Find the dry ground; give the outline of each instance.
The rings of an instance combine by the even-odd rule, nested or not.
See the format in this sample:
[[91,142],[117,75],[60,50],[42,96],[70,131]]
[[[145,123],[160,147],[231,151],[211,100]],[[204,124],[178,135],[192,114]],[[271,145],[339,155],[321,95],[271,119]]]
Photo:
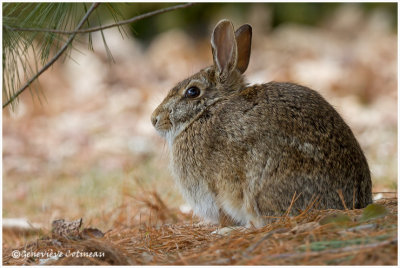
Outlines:
[[[184,221],[184,215],[176,214],[160,203],[153,207],[153,222],[147,217],[146,221],[138,225],[119,227],[110,230],[102,237],[79,235],[72,239],[45,232],[33,241],[19,248],[6,248],[3,252],[3,265],[26,265],[43,264],[68,265],[97,264],[120,265],[238,265],[291,265],[295,264],[310,265],[397,265],[397,198],[385,198],[376,203],[387,211],[377,211],[353,210],[341,211],[329,210],[321,211],[309,210],[295,217],[283,217],[277,222],[260,229],[241,229],[219,234],[212,233],[220,227]],[[33,257],[12,258],[12,253],[16,249],[23,255],[30,253]],[[179,223],[172,224],[164,222],[173,221],[180,217]],[[50,254],[63,254],[66,256],[53,258]],[[161,218],[163,219],[160,224],[154,223]],[[34,252],[44,256],[33,256]],[[100,254],[89,256],[84,254]]]

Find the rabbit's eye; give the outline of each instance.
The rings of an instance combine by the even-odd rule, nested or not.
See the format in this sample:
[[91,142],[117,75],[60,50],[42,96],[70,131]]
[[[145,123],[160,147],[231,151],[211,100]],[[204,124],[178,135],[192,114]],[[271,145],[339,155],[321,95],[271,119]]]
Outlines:
[[197,87],[193,86],[193,87],[188,88],[185,93],[185,97],[192,98],[194,98],[200,95],[200,89]]

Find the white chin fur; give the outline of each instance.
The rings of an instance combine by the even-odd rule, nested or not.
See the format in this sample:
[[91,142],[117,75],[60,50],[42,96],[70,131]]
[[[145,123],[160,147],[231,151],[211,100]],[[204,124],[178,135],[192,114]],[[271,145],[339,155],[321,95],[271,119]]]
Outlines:
[[162,136],[166,139],[168,143],[170,148],[172,148],[173,144],[174,141],[177,136],[186,128],[187,124],[183,124],[177,127],[174,127],[172,128],[168,131],[163,133]]

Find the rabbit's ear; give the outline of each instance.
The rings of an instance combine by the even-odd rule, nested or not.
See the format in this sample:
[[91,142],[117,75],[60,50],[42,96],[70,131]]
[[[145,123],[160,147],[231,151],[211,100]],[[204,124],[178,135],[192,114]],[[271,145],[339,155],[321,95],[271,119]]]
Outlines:
[[240,27],[235,33],[237,44],[237,50],[238,56],[236,68],[243,74],[246,70],[248,66],[250,58],[251,50],[252,28],[249,24],[245,24]]
[[235,35],[233,26],[231,22],[227,20],[223,20],[218,23],[213,32],[211,40],[212,49],[214,64],[218,69],[219,73],[222,78],[226,78],[236,66],[237,58],[237,47]]

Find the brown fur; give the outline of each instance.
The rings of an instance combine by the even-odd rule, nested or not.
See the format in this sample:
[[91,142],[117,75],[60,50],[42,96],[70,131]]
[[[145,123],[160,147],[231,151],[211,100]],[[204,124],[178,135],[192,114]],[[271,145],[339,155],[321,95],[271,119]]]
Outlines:
[[[168,139],[171,150],[171,165],[173,174],[185,197],[194,209],[195,213],[211,221],[218,222],[223,218],[240,225],[253,224],[260,226],[266,223],[265,216],[280,216],[287,210],[295,193],[299,196],[292,206],[292,213],[304,210],[311,200],[318,195],[320,208],[344,209],[338,191],[341,191],[347,208],[353,208],[353,194],[355,208],[361,208],[372,202],[370,173],[366,159],[353,133],[333,107],[316,92],[308,88],[294,84],[272,82],[265,84],[249,86],[245,84],[243,74],[236,67],[228,72],[214,64],[178,84],[153,113],[152,122],[161,135]],[[192,99],[185,97],[184,93],[187,88],[195,84],[201,91],[200,96]],[[218,26],[224,30],[230,31],[230,27],[227,21],[222,21]],[[238,60],[233,58],[228,65]]]

